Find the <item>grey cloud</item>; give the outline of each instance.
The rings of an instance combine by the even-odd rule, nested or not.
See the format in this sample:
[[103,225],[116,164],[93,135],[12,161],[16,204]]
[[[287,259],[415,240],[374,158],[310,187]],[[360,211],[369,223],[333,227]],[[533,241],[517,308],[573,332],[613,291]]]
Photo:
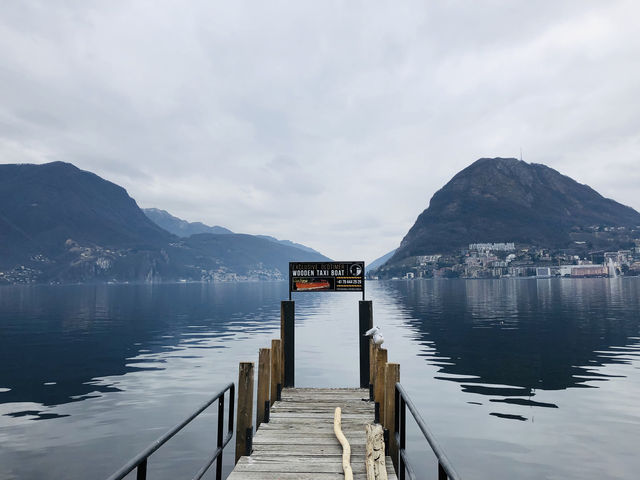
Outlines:
[[141,205],[160,207],[189,220],[224,225],[236,231],[263,233],[307,243],[332,257],[372,259],[394,248],[437,189],[476,158],[487,156],[517,156],[522,146],[525,160],[547,164],[638,210],[637,175],[640,114],[632,99],[640,97],[640,39],[636,25],[640,7],[631,1],[493,2],[273,2],[114,2],[64,1],[8,2],[0,14],[0,162],[66,160],[123,185]]

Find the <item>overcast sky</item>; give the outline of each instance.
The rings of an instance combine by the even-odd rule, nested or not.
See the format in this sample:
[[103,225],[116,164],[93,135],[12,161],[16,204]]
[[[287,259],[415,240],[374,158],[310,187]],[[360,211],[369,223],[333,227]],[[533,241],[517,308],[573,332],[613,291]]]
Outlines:
[[232,1],[4,0],[0,12],[0,163],[70,162],[125,187],[141,207],[158,207],[187,220],[222,225],[237,232],[267,234],[304,243],[335,259],[373,259],[396,247],[431,198],[455,173],[481,157],[522,157],[525,161],[545,164],[640,211],[640,2],[633,1],[371,1]]

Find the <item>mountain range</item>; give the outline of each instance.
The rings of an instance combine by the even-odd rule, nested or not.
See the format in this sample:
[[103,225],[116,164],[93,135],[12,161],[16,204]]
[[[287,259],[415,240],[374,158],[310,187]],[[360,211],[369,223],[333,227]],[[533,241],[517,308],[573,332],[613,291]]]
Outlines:
[[165,230],[179,237],[188,237],[195,234],[207,233],[218,234],[230,234],[235,233],[225,227],[217,226],[209,226],[199,222],[189,222],[172,215],[167,211],[155,208],[143,208],[142,211],[150,220]]
[[[234,232],[224,227],[218,226],[209,226],[200,222],[189,222],[172,215],[167,211],[155,208],[143,208],[142,210],[148,218],[162,228],[179,237],[188,237],[195,234],[205,233],[222,234],[233,234]],[[300,249],[314,254],[321,255],[321,253],[310,247],[287,240],[280,240],[272,236],[264,235],[256,235],[254,236],[284,245]]]
[[599,227],[635,227],[640,225],[640,213],[629,207],[604,197],[589,186],[581,184],[551,168],[541,164],[529,163],[513,158],[481,158],[458,173],[431,198],[428,208],[423,211],[405,236],[396,252],[385,264],[385,269],[400,264],[406,259],[423,255],[454,253],[468,247],[469,243],[492,242],[512,242],[555,249],[608,249],[627,248],[633,245],[633,239],[622,236],[602,235]]
[[365,269],[367,273],[372,272],[376,270],[387,262],[395,253],[397,249],[394,249],[389,252],[385,254],[366,265]]
[[[41,165],[0,165],[0,283],[57,283],[80,282],[253,280],[286,278],[289,261],[329,261],[327,257],[305,245],[264,235],[237,234],[224,227],[187,222],[159,209],[140,209],[124,188],[68,163],[54,162]],[[428,207],[421,213],[396,250],[385,255],[367,268],[390,273],[424,255],[445,255],[459,253],[471,243],[512,242],[521,246],[534,246],[571,252],[608,251],[633,247],[635,234],[640,230],[640,213],[613,200],[605,198],[594,190],[546,166],[510,158],[482,158],[461,171],[433,195]]]
[[177,236],[153,222],[138,206],[125,189],[90,172],[81,170],[69,163],[55,162],[41,165],[0,165],[0,283],[50,283],[122,281],[188,281],[286,278],[289,261],[328,261],[326,256],[290,245],[250,235],[235,234],[228,230],[221,233],[199,233],[184,237]]

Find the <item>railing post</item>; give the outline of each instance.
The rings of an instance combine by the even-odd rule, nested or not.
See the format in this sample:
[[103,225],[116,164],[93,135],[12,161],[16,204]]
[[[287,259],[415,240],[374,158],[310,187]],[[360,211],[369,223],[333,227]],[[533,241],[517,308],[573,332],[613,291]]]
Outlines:
[[438,480],[447,480],[448,478],[448,476],[445,470],[441,464],[442,463],[438,462]]
[[385,419],[384,406],[385,374],[385,365],[387,362],[387,350],[382,348],[376,348],[376,361],[374,387],[374,398],[375,402],[380,404],[380,419]]
[[271,352],[269,348],[261,348],[259,351],[258,374],[257,402],[256,415],[256,430],[265,420],[265,403],[269,401],[270,375]]
[[244,455],[247,450],[248,441],[251,439],[247,436],[248,431],[252,431],[252,413],[254,380],[254,362],[241,362],[239,366],[238,391],[238,402],[236,432],[236,440],[235,463],[239,461],[240,457]]
[[399,427],[400,433],[399,458],[399,480],[405,480],[405,462],[402,454],[406,452],[406,407],[404,398],[400,394],[400,423]]
[[359,301],[359,349],[360,359],[359,363],[360,373],[360,388],[369,388],[370,380],[370,355],[369,338],[364,336],[365,332],[373,327],[373,322],[372,301],[363,301]]
[[221,449],[219,456],[216,461],[216,480],[222,480],[223,453],[222,449],[224,436],[224,393],[218,400],[217,439],[217,447]]
[[233,431],[235,416],[235,385],[231,384],[229,392],[229,403],[228,426],[228,433],[234,432]]
[[136,480],[146,480],[147,466],[147,458],[146,458],[138,465],[136,475]]
[[278,389],[282,384],[281,361],[282,361],[281,339],[273,339],[271,343],[271,364],[270,399],[272,405],[278,398]]
[[253,448],[252,449],[253,441],[253,429],[251,426],[246,428],[246,441],[245,452],[245,456],[250,456],[252,452]]
[[385,377],[385,414],[384,427],[389,430],[389,454],[394,462],[394,466],[397,471],[397,460],[396,456],[397,450],[397,446],[395,438],[396,426],[396,396],[395,387],[396,383],[400,382],[400,365],[397,363],[387,363]]
[[394,442],[396,446],[396,453],[392,460],[395,468],[396,473],[399,473],[399,446],[400,416],[400,393],[397,387],[398,386],[394,386],[395,407],[394,412],[394,423],[396,427],[396,432],[394,435]]
[[295,387],[295,327],[295,310],[294,308],[295,302],[291,301],[281,301],[281,337],[284,360],[284,387]]

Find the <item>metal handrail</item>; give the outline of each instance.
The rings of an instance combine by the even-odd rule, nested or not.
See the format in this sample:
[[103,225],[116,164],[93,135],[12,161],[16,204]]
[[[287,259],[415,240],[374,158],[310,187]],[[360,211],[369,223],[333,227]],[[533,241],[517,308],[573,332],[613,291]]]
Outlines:
[[[157,450],[201,413],[218,399],[218,405],[217,448],[204,467],[202,467],[194,477],[194,480],[199,480],[206,472],[213,462],[217,460],[216,469],[216,480],[221,480],[222,476],[222,452],[233,436],[235,392],[235,387],[234,383],[230,383],[223,389],[203,404],[193,413],[187,418],[160,437],[108,478],[107,480],[121,480],[137,467],[137,480],[145,480],[147,469],[147,459]],[[223,423],[224,415],[224,394],[229,391],[229,401],[228,424],[227,434],[224,435]]]
[[395,437],[398,448],[398,456],[397,460],[399,480],[405,480],[407,470],[411,480],[417,479],[414,468],[410,465],[406,451],[406,408],[408,408],[417,424],[438,460],[438,480],[462,480],[456,471],[432,433],[426,425],[423,419],[405,390],[400,383],[396,383],[395,388],[395,420],[396,430]]

